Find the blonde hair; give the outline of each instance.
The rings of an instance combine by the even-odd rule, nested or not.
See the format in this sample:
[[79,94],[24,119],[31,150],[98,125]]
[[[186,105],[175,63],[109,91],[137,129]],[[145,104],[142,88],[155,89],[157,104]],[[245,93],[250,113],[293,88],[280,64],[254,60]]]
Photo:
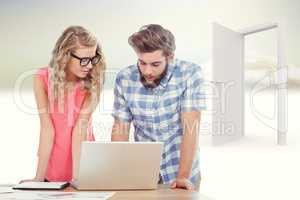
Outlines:
[[52,100],[60,102],[64,101],[65,75],[65,68],[71,57],[71,53],[75,53],[73,52],[80,47],[92,47],[97,46],[96,53],[101,57],[99,62],[93,66],[90,73],[86,78],[82,79],[83,83],[83,88],[87,90],[89,93],[96,101],[98,103],[101,90],[104,82],[106,65],[104,59],[101,47],[98,42],[96,38],[88,31],[84,28],[80,26],[71,26],[66,29],[58,39],[52,52],[52,57],[50,61],[50,71],[51,69],[50,78],[50,82],[51,96]]

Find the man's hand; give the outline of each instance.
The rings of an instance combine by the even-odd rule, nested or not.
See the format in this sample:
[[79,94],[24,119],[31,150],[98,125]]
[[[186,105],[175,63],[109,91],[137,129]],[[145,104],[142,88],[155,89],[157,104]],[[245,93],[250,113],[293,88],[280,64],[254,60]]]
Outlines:
[[195,190],[195,188],[192,182],[191,182],[186,178],[176,178],[176,180],[175,181],[171,183],[170,187],[173,189],[178,188],[189,190]]
[[111,141],[129,141],[130,125],[130,123],[121,122],[121,121],[115,119],[112,129],[111,137]]

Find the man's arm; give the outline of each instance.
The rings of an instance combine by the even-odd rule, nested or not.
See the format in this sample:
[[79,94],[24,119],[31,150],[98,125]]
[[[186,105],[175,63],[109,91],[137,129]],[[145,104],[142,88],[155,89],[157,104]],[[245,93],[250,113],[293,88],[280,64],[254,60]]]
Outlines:
[[190,189],[194,189],[193,184],[189,180],[192,170],[193,163],[198,145],[199,131],[200,119],[201,111],[206,108],[205,99],[205,94],[204,81],[200,66],[192,65],[191,64],[189,76],[186,81],[186,88],[180,100],[181,108],[181,121],[183,128],[183,134],[180,149],[180,155],[179,168],[176,180],[170,185],[174,188],[178,187],[181,188]]
[[130,124],[130,122],[122,122],[119,120],[115,119],[112,129],[111,137],[111,141],[129,141]]
[[129,141],[130,123],[132,119],[132,116],[129,108],[126,102],[126,100],[124,96],[123,87],[127,84],[122,84],[122,80],[123,76],[119,73],[116,78],[114,92],[114,100],[113,111],[114,123],[112,129],[111,137],[111,141]]
[[183,133],[182,142],[180,148],[180,158],[178,174],[176,179],[171,185],[172,188],[182,188],[186,189],[191,190],[195,189],[193,184],[189,181],[189,177],[190,177],[192,171],[192,167],[196,152],[198,144],[199,132],[200,112],[198,111],[192,111],[190,112],[184,112],[181,114],[183,129]]

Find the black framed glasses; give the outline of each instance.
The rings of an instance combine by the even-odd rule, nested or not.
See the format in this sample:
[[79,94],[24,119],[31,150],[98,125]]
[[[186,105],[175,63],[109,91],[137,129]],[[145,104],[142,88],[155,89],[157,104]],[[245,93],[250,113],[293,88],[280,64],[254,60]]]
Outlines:
[[80,62],[80,66],[84,67],[88,65],[91,62],[92,65],[96,65],[98,62],[99,64],[99,62],[101,58],[101,57],[97,52],[95,56],[91,58],[89,57],[79,57],[76,55],[72,53],[71,52],[71,56],[79,60]]

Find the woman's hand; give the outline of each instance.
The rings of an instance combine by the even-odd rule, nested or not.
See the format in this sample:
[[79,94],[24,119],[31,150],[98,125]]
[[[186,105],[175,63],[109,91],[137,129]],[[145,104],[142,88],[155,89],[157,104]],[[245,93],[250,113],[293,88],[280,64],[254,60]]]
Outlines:
[[30,179],[25,179],[20,181],[19,183],[32,182],[44,182],[44,179],[39,179],[35,177],[36,178]]

